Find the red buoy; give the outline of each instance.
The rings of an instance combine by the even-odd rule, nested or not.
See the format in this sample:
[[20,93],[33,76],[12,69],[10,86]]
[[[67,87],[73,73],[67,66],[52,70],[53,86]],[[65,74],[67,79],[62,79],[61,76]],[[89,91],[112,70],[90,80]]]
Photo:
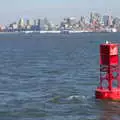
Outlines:
[[95,93],[96,98],[99,99],[116,100],[120,100],[120,75],[119,60],[119,56],[118,52],[119,46],[120,45],[111,43],[106,42],[105,44],[101,44],[100,47],[100,81],[99,85],[96,90]]

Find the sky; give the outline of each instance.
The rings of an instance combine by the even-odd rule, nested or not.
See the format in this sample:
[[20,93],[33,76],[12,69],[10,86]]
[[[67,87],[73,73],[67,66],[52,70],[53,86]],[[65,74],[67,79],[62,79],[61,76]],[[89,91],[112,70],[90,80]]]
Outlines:
[[64,17],[75,17],[79,19],[81,15],[88,16],[92,11],[94,12],[98,12],[104,15],[105,14],[111,14],[114,16],[120,16],[120,0],[0,0],[0,24],[8,24],[12,22],[18,21],[19,18],[32,19],[42,18],[47,17],[47,18],[55,23],[59,23]]

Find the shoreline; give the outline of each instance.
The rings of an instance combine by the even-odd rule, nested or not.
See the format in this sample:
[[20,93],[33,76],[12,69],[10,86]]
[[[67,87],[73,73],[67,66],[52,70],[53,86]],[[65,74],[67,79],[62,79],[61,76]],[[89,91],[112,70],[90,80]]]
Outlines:
[[64,30],[66,31],[17,31],[3,32],[5,31],[1,32],[0,33],[1,34],[16,34],[20,33],[27,34],[33,34],[31,33],[35,34],[33,33],[42,34],[50,33],[53,34],[51,33],[56,34],[68,34],[81,33],[120,33],[118,32],[114,32],[102,31],[98,32],[100,31],[92,32],[94,31],[70,31]]

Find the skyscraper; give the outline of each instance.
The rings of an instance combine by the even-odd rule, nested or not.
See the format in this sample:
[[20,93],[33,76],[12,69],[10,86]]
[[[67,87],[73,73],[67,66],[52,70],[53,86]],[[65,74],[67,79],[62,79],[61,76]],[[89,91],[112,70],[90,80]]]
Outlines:
[[26,22],[27,27],[28,26],[31,26],[32,25],[32,21],[28,19]]
[[93,22],[93,13],[91,11],[90,16],[90,24],[94,23]]
[[103,22],[105,26],[108,26],[109,24],[109,17],[110,16],[107,15],[103,16]]
[[22,18],[21,17],[18,23],[19,28],[24,28],[25,27],[24,24],[24,19]]

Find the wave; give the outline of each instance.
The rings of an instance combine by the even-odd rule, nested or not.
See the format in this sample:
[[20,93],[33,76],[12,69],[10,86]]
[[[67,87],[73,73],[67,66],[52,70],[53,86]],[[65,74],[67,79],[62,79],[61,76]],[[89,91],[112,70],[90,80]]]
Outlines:
[[69,96],[65,97],[67,96],[55,96],[48,100],[48,102],[51,102],[57,104],[71,104],[74,103],[72,104],[83,103],[88,103],[89,100],[92,101],[93,97],[94,96],[90,97],[92,96],[87,96],[81,95],[83,96],[79,95],[73,95]]

